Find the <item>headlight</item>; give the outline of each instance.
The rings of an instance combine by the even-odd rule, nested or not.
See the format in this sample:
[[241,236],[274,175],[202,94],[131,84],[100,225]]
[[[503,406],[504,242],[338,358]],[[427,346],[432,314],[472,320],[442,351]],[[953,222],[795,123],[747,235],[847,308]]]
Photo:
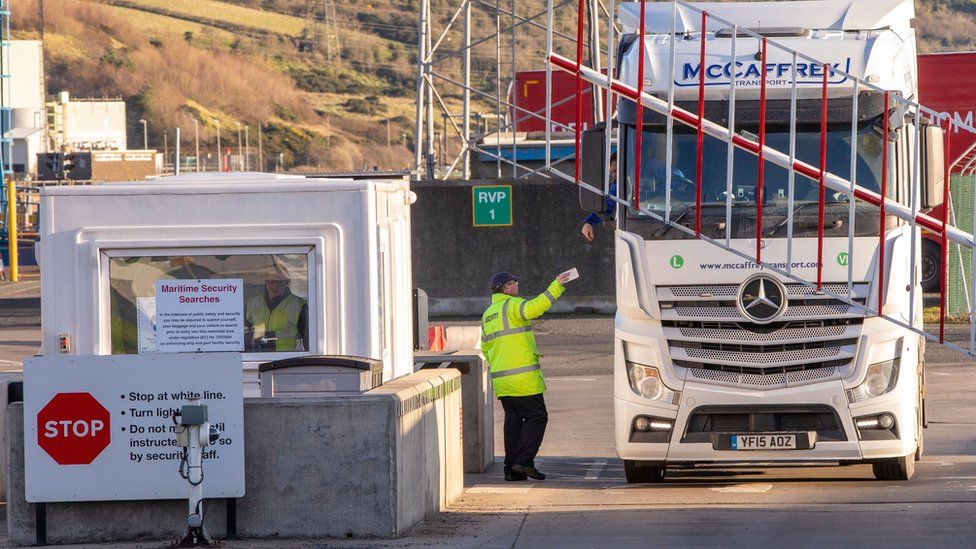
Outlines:
[[858,402],[881,396],[893,390],[897,382],[898,374],[898,370],[900,359],[870,365],[864,381],[856,387],[848,391],[848,398],[851,403]]
[[655,368],[630,362],[626,362],[628,378],[632,390],[637,394],[648,399],[672,402],[674,398],[674,392],[665,386],[660,377],[659,371]]

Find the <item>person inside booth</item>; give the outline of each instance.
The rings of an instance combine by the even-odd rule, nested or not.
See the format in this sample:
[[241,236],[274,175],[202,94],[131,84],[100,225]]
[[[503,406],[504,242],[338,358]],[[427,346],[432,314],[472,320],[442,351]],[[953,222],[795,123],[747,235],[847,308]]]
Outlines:
[[306,300],[293,294],[290,289],[291,278],[287,270],[276,262],[265,273],[264,292],[249,299],[245,305],[245,351],[273,352],[304,351],[307,347],[308,308]]

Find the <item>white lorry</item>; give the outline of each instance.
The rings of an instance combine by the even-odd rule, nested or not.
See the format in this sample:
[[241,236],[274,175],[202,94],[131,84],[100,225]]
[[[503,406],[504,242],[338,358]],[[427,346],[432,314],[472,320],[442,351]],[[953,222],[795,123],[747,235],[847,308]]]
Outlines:
[[[757,208],[757,155],[737,148],[730,163],[727,144],[706,132],[702,142],[701,208],[696,208],[697,129],[676,122],[669,136],[666,116],[644,109],[639,210],[622,206],[617,209],[615,241],[617,299],[614,381],[615,441],[629,482],[658,482],[669,467],[722,463],[871,463],[877,479],[908,480],[923,449],[924,399],[924,339],[905,326],[922,329],[918,230],[898,217],[887,215],[883,275],[879,276],[879,208],[858,200],[852,216],[847,195],[827,189],[823,217],[822,292],[742,258],[762,250],[762,261],[807,281],[818,280],[819,182],[766,161],[762,209]],[[696,114],[701,86],[706,120],[728,126],[730,79],[736,79],[735,133],[754,143],[760,138],[760,82],[766,77],[765,145],[789,155],[791,119],[795,121],[795,158],[815,167],[820,165],[823,66],[772,46],[762,67],[762,41],[711,20],[702,37],[700,13],[680,6],[672,35],[672,3],[646,3],[643,90],[667,101],[673,79],[676,105]],[[697,3],[693,6],[908,99],[916,98],[914,10],[911,0],[828,0],[748,3]],[[922,131],[920,171],[914,175],[914,119],[890,102],[888,136],[884,136],[884,93],[860,88],[856,122],[853,118],[854,82],[836,73],[828,75],[826,169],[847,180],[855,168],[857,186],[880,192],[884,138],[888,138],[887,198],[909,207],[915,182],[916,209],[935,206],[942,186],[942,132],[935,126]],[[636,114],[634,101],[622,97],[617,104],[618,198],[634,197]],[[636,89],[639,58],[640,3],[621,4],[617,78]],[[584,175],[604,163],[602,137],[597,148],[583,143]],[[609,208],[601,196],[581,190],[583,207],[603,214]],[[729,243],[738,255],[694,236],[698,215],[702,236]],[[683,232],[646,212],[664,217],[668,208],[671,221],[691,229]],[[877,316],[878,305],[885,316],[901,319],[903,327]],[[790,105],[796,70],[796,112]],[[762,215],[762,232],[757,243],[757,211]],[[702,38],[707,47],[706,63],[700,64]],[[850,273],[852,302],[830,296],[848,296]],[[879,281],[884,279],[884,294],[879,305]],[[602,188],[603,177],[590,178]]]
[[[195,174],[138,182],[43,188],[41,195],[42,219],[38,257],[42,272],[42,355],[67,354],[98,355],[173,352],[242,351],[245,396],[260,396],[257,365],[275,360],[312,355],[347,355],[381,360],[384,380],[412,373],[410,207],[415,198],[405,180],[354,181],[265,174]],[[296,334],[273,333],[253,318],[252,309],[270,284],[287,287],[302,310]],[[159,291],[165,292],[170,319],[185,314],[187,327],[174,326],[175,334],[157,334],[157,315],[164,307]]]

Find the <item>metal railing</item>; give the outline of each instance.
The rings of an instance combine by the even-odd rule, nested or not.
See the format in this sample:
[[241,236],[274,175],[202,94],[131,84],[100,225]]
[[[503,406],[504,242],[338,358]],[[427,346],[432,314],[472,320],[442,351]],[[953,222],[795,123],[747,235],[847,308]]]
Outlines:
[[[972,304],[976,302],[976,285],[968,279],[970,337],[968,347],[945,340],[947,266],[948,244],[974,249],[973,235],[949,224],[950,173],[961,164],[961,171],[976,171],[976,156],[972,150],[956,161],[948,157],[953,131],[976,133],[975,128],[944,113],[937,112],[832,65],[816,59],[751,30],[682,1],[673,0],[668,100],[664,100],[615,78],[613,25],[607,39],[607,71],[585,65],[583,58],[586,2],[579,0],[575,60],[555,52],[553,45],[553,0],[548,0],[547,35],[547,92],[551,90],[553,68],[576,75],[578,93],[585,83],[606,90],[608,111],[615,95],[635,103],[637,127],[641,127],[644,108],[666,117],[665,202],[663,214],[640,206],[641,131],[635,131],[634,196],[612,196],[609,192],[610,174],[604,173],[602,189],[580,180],[582,123],[578,108],[575,141],[576,155],[572,174],[558,169],[551,159],[551,93],[547,93],[545,168],[552,177],[569,181],[678,230],[827,295],[968,355],[976,358],[976,315],[972,315]],[[741,36],[754,38],[759,45],[762,67],[758,139],[754,141],[735,132],[736,76],[729,77],[729,127],[705,119],[705,63],[709,22],[732,29],[731,56],[735,56],[736,39]],[[726,222],[724,238],[714,238],[701,233],[703,144],[705,136],[725,143],[728,150],[727,169],[726,220],[732,219],[732,181],[735,150],[743,150],[758,158],[756,189],[756,254],[745,253],[732,245],[731,223]],[[908,318],[884,312],[886,216],[893,216],[906,222],[911,228],[910,266],[918,264],[917,227],[933,232],[941,237],[941,283],[938,336],[928,333],[916,321],[916,268],[910,268]],[[858,201],[879,208],[877,303],[854,303],[854,259],[848,260],[846,292],[832,292],[823,286],[825,194],[826,190],[848,197],[848,257],[854,258],[855,210]],[[846,179],[828,171],[826,154],[828,85],[831,76],[840,76],[853,82],[851,129],[851,176]],[[861,90],[882,94],[884,105],[880,193],[857,184],[858,97]],[[787,213],[787,246],[785,268],[764,260],[762,254],[764,169],[766,162],[788,170]],[[817,280],[804,280],[793,268],[795,181],[796,173],[818,184]],[[766,57],[771,48],[788,55],[791,60],[789,152],[780,151],[766,144]],[[672,141],[675,122],[695,130],[697,166],[694,228],[685,227],[672,218]],[[801,61],[822,70],[820,145],[819,163],[815,165],[799,160],[796,153],[798,65]],[[697,32],[700,42],[700,61],[697,114],[675,105],[675,26],[680,11],[688,22],[700,17],[700,29],[685,30],[685,39]],[[920,212],[922,123],[944,127],[945,150],[943,212],[939,220]],[[891,109],[906,113],[906,120],[913,120],[914,141],[910,191],[905,204],[887,197],[890,117]],[[643,87],[645,37],[645,1],[640,2],[637,81]],[[609,160],[611,144],[608,131],[604,159]],[[609,14],[614,13],[616,1],[611,0]],[[972,272],[976,272],[976,253]]]

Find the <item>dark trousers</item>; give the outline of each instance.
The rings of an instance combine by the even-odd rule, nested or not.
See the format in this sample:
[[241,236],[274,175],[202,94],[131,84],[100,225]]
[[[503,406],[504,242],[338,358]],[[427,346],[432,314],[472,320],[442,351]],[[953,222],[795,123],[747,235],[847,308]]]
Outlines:
[[505,413],[504,428],[505,468],[510,469],[513,465],[534,466],[534,459],[538,452],[543,440],[548,420],[548,414],[542,393],[536,395],[499,397]]

